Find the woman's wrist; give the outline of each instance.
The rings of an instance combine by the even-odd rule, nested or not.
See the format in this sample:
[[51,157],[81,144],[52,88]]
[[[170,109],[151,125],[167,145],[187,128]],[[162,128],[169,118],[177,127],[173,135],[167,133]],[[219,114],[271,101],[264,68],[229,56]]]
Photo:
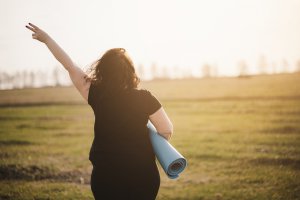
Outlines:
[[45,36],[42,41],[43,43],[47,44],[53,39],[46,33],[45,32]]

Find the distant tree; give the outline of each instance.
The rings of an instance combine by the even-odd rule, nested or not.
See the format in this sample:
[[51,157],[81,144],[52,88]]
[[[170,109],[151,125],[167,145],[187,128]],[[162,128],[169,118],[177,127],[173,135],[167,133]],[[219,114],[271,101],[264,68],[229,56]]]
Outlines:
[[157,67],[156,63],[152,63],[151,68],[150,66],[151,74],[152,78],[154,79],[158,77],[159,76],[158,73],[159,75],[158,69],[158,65]]
[[206,63],[206,65],[205,63],[202,67],[202,71],[203,77],[206,77],[207,78],[212,76],[212,66]]
[[202,69],[201,64],[200,66],[196,66],[192,67],[191,72],[192,70],[191,74],[193,75],[191,76],[196,78],[197,76],[197,78],[201,77],[201,73]]
[[271,66],[272,68],[272,73],[275,74],[277,73],[277,67],[278,67],[276,62],[272,62]]
[[191,76],[191,71],[189,67],[184,67],[182,73],[183,78],[190,78]]
[[12,89],[13,87],[14,89],[14,76],[12,73],[11,75],[7,74],[7,76],[8,88]]
[[260,55],[259,59],[258,60],[258,70],[260,74],[264,74],[267,73],[268,64],[267,61],[266,57],[264,55]]
[[165,66],[156,66],[155,73],[155,77],[161,79],[163,79],[167,77],[167,72],[168,74],[167,69],[167,67]]
[[170,78],[169,71],[167,66],[163,66],[162,68],[162,72],[161,76],[164,78]]
[[3,75],[1,71],[0,72],[0,86],[3,81]]
[[49,82],[49,78],[48,78],[49,76],[48,72],[44,72],[40,71],[39,71],[38,75],[39,74],[38,78],[40,82],[40,85],[43,86],[47,86],[49,84],[48,80]]
[[13,76],[13,87],[16,88],[22,88],[24,87],[22,77],[20,73],[20,72],[17,71]]
[[143,65],[141,64],[139,64],[137,68],[137,74],[139,77],[139,78],[143,80],[145,77],[145,69]]
[[9,88],[13,88],[13,81],[12,76],[5,72],[4,73],[4,79],[5,85],[5,89]]
[[248,74],[248,66],[245,60],[240,60],[240,62],[239,60],[237,64],[238,76],[239,76],[241,77],[249,75]]
[[300,72],[300,61],[299,59],[296,63],[296,72]]
[[282,69],[284,73],[288,73],[289,71],[289,64],[287,60],[286,59],[282,59],[281,65],[282,67]]
[[4,79],[3,74],[4,73],[0,72],[0,89],[5,89],[3,88],[4,86]]
[[176,65],[175,67],[174,65],[172,72],[173,70],[173,77],[176,78],[181,78],[182,77],[182,73],[180,67]]
[[56,86],[60,86],[61,84],[60,85],[59,72],[59,68],[57,67],[56,66],[53,70],[53,74],[52,72],[54,84]]
[[34,71],[31,71],[29,75],[30,83],[30,87],[35,87],[35,83],[36,81],[35,78],[36,80],[36,75]]
[[29,87],[29,81],[28,83],[29,76],[28,78],[28,73],[25,69],[21,74],[21,76],[20,76],[23,83],[23,87],[26,87],[24,88]]
[[6,85],[6,81],[5,72],[1,72],[0,75],[0,89],[5,89]]
[[218,65],[216,64],[215,63],[212,67],[212,75],[213,77],[217,77],[219,72],[218,71]]

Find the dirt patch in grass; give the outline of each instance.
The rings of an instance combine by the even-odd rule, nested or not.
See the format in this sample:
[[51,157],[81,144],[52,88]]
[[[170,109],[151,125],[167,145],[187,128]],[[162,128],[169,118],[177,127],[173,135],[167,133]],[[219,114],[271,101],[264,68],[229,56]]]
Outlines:
[[300,116],[300,111],[287,111],[285,112],[278,112],[275,114],[282,115],[297,116]]
[[16,125],[17,130],[18,129],[22,129],[31,128],[31,125],[27,124],[18,124],[20,125]]
[[20,124],[16,126],[16,129],[31,129],[46,130],[57,130],[61,129],[61,127],[55,126],[49,126],[51,127],[46,126],[47,124],[45,123],[45,126],[44,126],[40,124],[36,125],[38,124]]
[[84,134],[82,133],[74,133],[63,132],[55,134],[54,133],[54,137],[76,137],[81,136]]
[[72,182],[82,184],[89,184],[90,182],[90,175],[88,172],[84,172],[79,170],[61,171],[57,169],[50,168],[46,166],[41,166],[31,165],[25,166],[19,165],[12,164],[8,165],[0,165],[0,180],[25,180],[29,181],[46,180],[50,180],[66,182]]
[[33,143],[28,141],[16,140],[9,140],[5,141],[0,141],[0,146],[7,146],[20,145],[24,146],[27,145],[31,145],[35,143]]
[[279,124],[288,123],[292,123],[299,124],[300,122],[300,118],[294,118],[290,119],[274,119],[269,121],[272,123],[278,124],[279,122]]
[[201,154],[194,156],[198,159],[205,161],[212,161],[224,159],[223,157],[218,155],[212,154]]
[[250,160],[251,163],[257,165],[263,165],[278,166],[278,167],[282,166],[286,167],[290,167],[296,170],[300,170],[300,161],[299,159],[285,158],[258,158],[256,159]]
[[283,127],[270,128],[264,129],[259,132],[265,133],[269,133],[273,134],[271,133],[278,134],[291,134],[295,133],[300,134],[300,129],[298,127],[290,126],[281,126]]
[[42,116],[35,118],[33,118],[33,119],[41,121],[80,121],[80,122],[84,119],[92,119],[93,117],[92,115],[86,114],[87,115],[69,116]]
[[4,121],[19,120],[23,120],[24,118],[23,117],[11,116],[0,116],[0,121]]

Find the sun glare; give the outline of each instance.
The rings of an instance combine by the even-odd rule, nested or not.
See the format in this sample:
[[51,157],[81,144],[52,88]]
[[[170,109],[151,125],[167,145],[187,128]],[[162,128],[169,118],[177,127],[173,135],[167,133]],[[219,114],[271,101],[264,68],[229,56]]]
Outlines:
[[[12,66],[5,71],[12,71],[29,69],[36,70],[43,66],[51,69],[58,64],[47,52],[43,46],[37,46],[28,39],[28,32],[22,28],[29,20],[38,24],[50,33],[66,50],[79,65],[85,66],[101,56],[108,49],[116,47],[122,47],[128,50],[137,66],[142,66],[149,72],[154,65],[164,71],[169,71],[170,77],[183,77],[187,74],[201,77],[208,65],[216,75],[238,75],[241,68],[247,68],[247,74],[260,73],[260,64],[263,56],[267,73],[293,72],[299,68],[296,64],[299,60],[300,44],[300,18],[298,10],[300,2],[292,0],[287,1],[279,0],[247,0],[243,1],[235,0],[229,0],[225,1],[217,0],[206,1],[202,0],[165,0],[141,1],[135,0],[123,1],[119,0],[103,1],[75,1],[71,3],[67,1],[43,1],[29,0],[25,2],[13,0],[0,2],[1,23],[7,27],[2,32],[0,51],[2,55],[0,61],[3,66]],[[29,54],[27,49],[32,49]],[[65,12],[69,9],[73,12]],[[5,19],[10,19],[8,23]],[[180,69],[179,73],[175,69]]]

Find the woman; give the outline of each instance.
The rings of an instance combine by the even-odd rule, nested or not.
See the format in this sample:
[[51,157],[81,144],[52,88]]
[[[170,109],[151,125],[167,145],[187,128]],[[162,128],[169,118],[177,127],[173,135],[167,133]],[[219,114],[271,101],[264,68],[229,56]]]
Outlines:
[[29,23],[26,27],[33,32],[32,38],[46,44],[50,51],[69,73],[69,75],[74,85],[83,97],[93,109],[95,115],[94,134],[94,138],[89,158],[93,165],[93,169],[91,177],[91,188],[95,199],[150,199],[155,199],[160,185],[160,179],[157,167],[155,161],[155,156],[150,141],[146,124],[150,120],[160,134],[168,140],[171,136],[173,129],[172,124],[160,103],[149,91],[137,89],[139,81],[132,62],[125,50],[121,48],[117,48],[109,50],[98,60],[92,65],[90,74],[86,74],[80,69],[54,40],[45,32],[33,24]]

